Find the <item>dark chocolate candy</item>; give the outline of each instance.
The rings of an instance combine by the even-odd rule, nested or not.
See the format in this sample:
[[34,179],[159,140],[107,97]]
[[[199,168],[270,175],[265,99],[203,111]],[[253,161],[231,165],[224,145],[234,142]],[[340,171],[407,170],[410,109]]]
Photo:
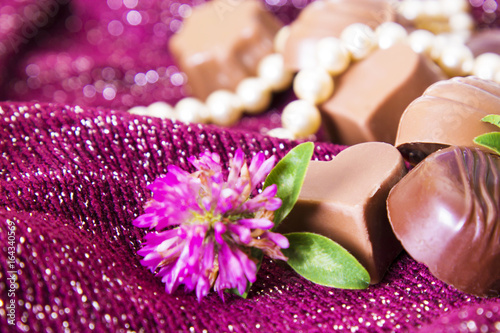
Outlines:
[[460,148],[453,146],[438,151],[430,155],[407,174],[391,191],[387,200],[388,214],[393,230],[405,249],[414,259],[427,265],[433,275],[460,290],[480,296],[492,296],[500,294],[500,156],[486,153],[476,148]]
[[282,233],[304,231],[317,233],[332,239],[352,253],[369,272],[372,284],[380,281],[391,263],[401,251],[401,245],[394,235],[387,218],[386,201],[390,188],[401,179],[406,172],[402,157],[396,148],[389,144],[378,142],[371,142],[351,146],[341,152],[331,162],[312,161],[307,171],[306,177],[297,202],[290,214],[277,229]]
[[422,96],[413,101],[405,110],[400,121],[395,145],[407,160],[414,164],[418,163],[429,154],[437,150],[451,145],[462,146],[474,146],[473,139],[479,135],[498,130],[497,126],[480,121],[483,117],[489,114],[497,114],[500,109],[500,85],[492,81],[484,80],[474,77],[457,77],[452,79],[441,81],[432,85],[424,92]]

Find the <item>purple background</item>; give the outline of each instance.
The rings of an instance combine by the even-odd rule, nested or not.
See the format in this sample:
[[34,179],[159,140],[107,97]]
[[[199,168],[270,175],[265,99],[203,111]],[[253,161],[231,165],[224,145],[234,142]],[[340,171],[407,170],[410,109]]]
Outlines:
[[[167,41],[177,28],[192,1],[138,1],[83,1],[52,0],[20,1],[2,1],[0,9],[0,98],[0,145],[2,154],[0,172],[0,301],[0,331],[81,332],[91,331],[196,332],[358,331],[491,332],[500,331],[500,298],[482,299],[462,293],[434,278],[427,269],[404,253],[395,261],[382,282],[363,291],[338,290],[315,285],[301,278],[285,265],[266,259],[247,300],[228,295],[224,304],[214,292],[199,303],[194,295],[179,291],[173,295],[166,294],[162,283],[140,264],[136,253],[145,231],[133,227],[130,222],[142,212],[142,206],[150,195],[145,188],[148,182],[165,173],[167,164],[175,164],[189,170],[186,158],[207,149],[220,153],[225,164],[237,148],[242,148],[249,158],[259,150],[282,157],[297,143],[260,136],[261,128],[279,126],[279,112],[292,93],[279,95],[270,111],[259,117],[245,118],[234,129],[223,129],[208,125],[187,125],[170,121],[130,115],[124,111],[134,105],[145,105],[161,99],[172,103],[186,94],[178,80],[181,75],[169,55]],[[15,223],[16,269],[19,275],[19,288],[15,290],[16,326],[7,326],[7,305],[9,301],[8,222]],[[287,24],[307,2],[298,1],[277,1],[265,5]],[[320,141],[316,146],[315,158],[328,161],[344,147]],[[479,8],[474,14],[483,22],[487,18]],[[138,16],[133,10],[141,15],[141,24],[131,25]]]

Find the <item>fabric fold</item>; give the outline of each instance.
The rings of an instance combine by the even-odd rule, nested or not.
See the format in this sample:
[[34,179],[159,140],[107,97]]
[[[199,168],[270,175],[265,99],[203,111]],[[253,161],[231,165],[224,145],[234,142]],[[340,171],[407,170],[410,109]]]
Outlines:
[[[187,157],[198,155],[206,149],[220,154],[223,167],[227,170],[229,161],[237,148],[241,148],[247,157],[259,151],[281,158],[297,143],[238,130],[228,130],[206,125],[195,125],[131,115],[126,112],[55,104],[29,103],[0,103],[0,208],[1,273],[3,282],[10,276],[8,247],[10,220],[15,224],[15,270],[19,278],[15,296],[17,330],[43,331],[46,327],[58,331],[63,328],[81,332],[134,330],[151,332],[192,331],[250,331],[325,331],[336,330],[412,331],[423,325],[431,324],[448,313],[458,312],[462,309],[500,306],[500,299],[482,299],[459,292],[434,278],[425,267],[404,254],[396,260],[382,282],[365,290],[340,290],[316,285],[300,277],[284,264],[265,258],[247,300],[227,294],[223,304],[216,292],[212,292],[199,303],[194,292],[189,293],[179,290],[172,295],[166,294],[162,283],[146,268],[139,264],[141,258],[136,252],[143,241],[144,231],[134,227],[131,222],[143,211],[143,204],[151,195],[145,186],[166,172],[169,164],[191,171]],[[316,143],[314,159],[326,160],[332,158],[345,147],[327,143]],[[9,303],[9,289],[7,283],[0,285],[2,300]],[[450,326],[458,331],[463,323],[454,317]],[[8,312],[1,312],[3,329],[13,328],[6,325]],[[498,322],[498,315],[494,313],[487,323],[492,327]],[[484,314],[471,315],[466,320],[484,320]]]

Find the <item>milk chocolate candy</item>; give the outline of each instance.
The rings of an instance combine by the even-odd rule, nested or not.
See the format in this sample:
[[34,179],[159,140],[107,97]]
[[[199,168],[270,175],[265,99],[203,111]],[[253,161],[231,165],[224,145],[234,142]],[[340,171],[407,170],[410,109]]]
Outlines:
[[489,29],[481,30],[473,34],[466,44],[471,50],[475,56],[485,53],[493,53],[500,54],[500,28],[493,28]]
[[331,238],[352,253],[369,272],[372,284],[380,281],[391,263],[400,252],[402,248],[393,233],[387,218],[386,201],[390,188],[400,180],[406,172],[402,157],[396,148],[389,144],[378,142],[371,142],[352,146],[342,151],[330,162],[311,161],[297,203],[278,229],[281,232],[313,232]]
[[411,103],[402,115],[395,144],[406,159],[415,165],[428,155],[438,149],[452,145],[461,146],[474,146],[473,139],[478,135],[498,130],[497,126],[480,121],[483,117],[489,114],[498,114],[500,107],[500,85],[492,81],[484,80],[474,77],[457,77],[452,79],[439,82],[429,87],[422,96]]
[[394,144],[401,115],[409,104],[418,97],[432,84],[445,78],[443,72],[431,61],[424,56],[416,53],[407,45],[401,43],[386,49],[380,49],[375,51],[365,59],[353,65],[337,79],[335,91],[331,99],[324,103],[321,107],[332,136],[339,143],[349,145],[370,141],[380,141]]
[[336,1],[317,1],[310,4],[302,10],[299,16],[290,26],[290,34],[285,44],[285,48],[283,54],[285,61],[285,67],[293,71],[297,71],[303,68],[316,65],[315,45],[321,38],[328,37],[339,37],[344,28],[354,23],[363,23],[373,28],[386,21],[393,21],[395,16],[394,11],[389,2],[384,0],[338,0]]
[[387,201],[388,215],[395,233],[405,249],[414,259],[427,265],[433,275],[460,290],[480,296],[494,296],[500,294],[500,156],[485,153],[476,148],[460,148],[453,146],[438,151],[430,155],[413,169],[391,190]]
[[263,57],[273,52],[273,44],[274,36],[282,25],[270,12],[266,11],[261,2],[253,0],[237,1],[214,0],[203,4],[193,9],[192,15],[185,19],[181,30],[170,39],[170,49],[179,67],[187,76],[192,95],[204,100],[212,92],[219,89],[234,90],[239,82],[245,78],[256,75],[258,63]]

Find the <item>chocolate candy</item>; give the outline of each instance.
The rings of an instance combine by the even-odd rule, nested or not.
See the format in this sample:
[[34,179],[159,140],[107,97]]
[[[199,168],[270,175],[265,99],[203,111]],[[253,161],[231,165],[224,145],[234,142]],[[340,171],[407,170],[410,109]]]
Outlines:
[[204,99],[212,92],[219,89],[234,90],[239,82],[245,78],[256,75],[258,63],[263,57],[273,52],[273,44],[274,36],[282,25],[273,15],[264,8],[262,2],[253,0],[243,1],[236,1],[214,0],[194,8],[191,16],[185,19],[181,30],[170,39],[170,49],[179,67],[188,77],[187,83],[191,90],[191,95]]
[[481,30],[473,34],[469,40],[467,41],[467,45],[471,50],[475,56],[485,53],[491,52],[492,53],[500,54],[500,28],[492,28],[490,29]]
[[498,130],[497,126],[487,123],[481,122],[482,118],[489,114],[498,114],[500,107],[500,85],[492,81],[483,80],[475,77],[457,77],[452,79],[436,83],[428,88],[423,95],[411,103],[402,115],[395,144],[405,158],[413,164],[420,162],[426,156],[438,149],[452,145],[461,146],[474,146],[473,139],[478,135]]
[[393,144],[395,140],[400,118],[407,106],[424,92],[427,87],[439,80],[444,79],[444,74],[437,66],[424,56],[416,53],[406,44],[397,44],[387,49],[380,49],[375,51],[365,59],[353,65],[342,75],[337,79],[335,91],[331,99],[320,106],[326,118],[326,123],[336,141],[342,144],[351,145],[362,142],[371,141],[380,141]]
[[430,155],[413,169],[391,190],[387,201],[388,215],[395,234],[402,243],[404,248],[414,259],[427,265],[433,275],[460,290],[481,296],[500,295],[500,156],[485,153],[476,148],[459,148],[454,146],[436,152]]
[[353,254],[368,271],[371,278],[371,283],[379,282],[390,264],[401,251],[401,245],[394,236],[387,218],[386,199],[391,187],[401,179],[406,172],[402,157],[396,148],[389,144],[378,142],[371,142],[352,146],[342,151],[330,162],[311,161],[297,203],[278,229],[282,233],[304,231],[321,234],[337,242]]
[[344,28],[354,23],[363,23],[373,28],[386,21],[393,21],[395,16],[394,11],[388,1],[380,0],[339,0],[337,1],[319,1],[311,3],[303,9],[298,17],[290,26],[290,34],[285,44],[285,48],[283,54],[285,61],[285,66],[292,71],[297,71],[303,68],[316,65],[315,45],[321,38],[328,37],[339,37]]

